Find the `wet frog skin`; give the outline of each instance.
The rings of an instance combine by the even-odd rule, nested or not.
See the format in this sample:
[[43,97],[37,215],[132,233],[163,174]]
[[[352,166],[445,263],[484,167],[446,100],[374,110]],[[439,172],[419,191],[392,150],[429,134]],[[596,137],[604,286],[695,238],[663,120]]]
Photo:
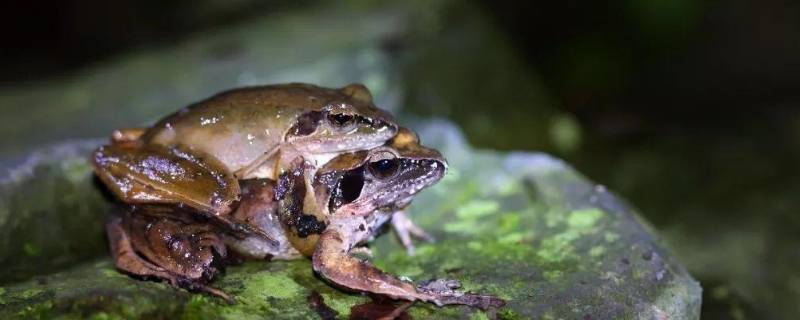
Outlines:
[[[269,179],[259,178],[239,181],[242,190],[241,203],[231,214],[232,218],[268,235],[268,239],[252,233],[243,237],[230,234],[227,229],[216,226],[202,216],[192,215],[191,208],[173,208],[161,205],[133,205],[107,224],[107,230],[117,268],[131,274],[147,278],[164,279],[174,286],[213,294],[232,301],[226,293],[207,285],[219,268],[229,249],[245,257],[257,259],[294,259],[312,255],[320,235],[326,228],[328,211],[304,215],[303,204],[307,194],[303,174],[312,169],[302,157],[297,157],[288,171],[281,176],[280,183]],[[318,193],[322,207],[334,209],[351,202],[391,191],[405,180],[420,181],[420,177],[436,172],[422,184],[414,183],[411,191],[417,190],[436,181],[444,174],[445,163],[437,151],[425,148],[427,153],[435,158],[404,175],[382,175],[383,180],[373,178],[369,181],[363,178],[370,177],[368,161],[379,156],[384,160],[391,155],[393,161],[405,161],[409,164],[419,163],[417,159],[404,159],[397,150],[384,146],[368,151],[342,154],[317,171],[312,190]],[[375,231],[390,218],[390,210],[384,213],[362,217],[366,227],[356,231],[363,235]],[[382,202],[388,208],[392,206],[392,198],[383,198]],[[414,193],[396,193],[410,198]],[[299,207],[292,205],[294,198],[298,199]],[[433,163],[435,170],[428,169]],[[278,196],[286,198],[277,201]]]
[[[306,184],[302,181],[303,171],[309,170],[307,161],[297,157],[277,182],[267,179],[242,180],[242,203],[231,216],[271,235],[275,243],[256,236],[240,238],[221,233],[216,236],[198,228],[208,225],[201,222],[195,228],[204,232],[190,232],[192,220],[175,222],[176,217],[160,215],[157,211],[139,214],[150,220],[149,224],[138,223],[130,218],[113,220],[108,226],[111,240],[120,239],[112,247],[121,249],[114,255],[118,267],[133,274],[166,279],[177,286],[204,291],[229,299],[226,293],[204,285],[218,270],[213,261],[219,261],[226,253],[218,237],[223,237],[228,250],[250,258],[295,259],[310,255],[314,270],[325,279],[342,288],[384,295],[398,299],[427,301],[439,304],[464,304],[482,308],[498,307],[504,303],[495,297],[459,292],[457,280],[436,280],[418,284],[402,281],[377,269],[368,263],[352,257],[351,253],[364,250],[363,244],[373,239],[384,224],[391,223],[400,238],[425,234],[408,220],[403,211],[416,193],[438,181],[446,173],[446,162],[437,151],[419,145],[415,134],[402,129],[396,137],[385,146],[338,156],[316,171],[312,186],[315,197],[311,200],[306,199]],[[184,248],[194,249],[202,259],[188,259],[195,263],[184,263],[180,267],[159,265],[181,260],[162,258],[182,255]],[[181,223],[182,227],[153,232],[153,226],[167,226]],[[174,246],[175,239],[188,239],[194,246]],[[148,251],[160,253],[160,259],[146,256]],[[316,203],[309,208],[320,212],[307,212],[309,202]],[[195,237],[186,237],[189,232]]]
[[[466,293],[456,290],[461,286],[458,281],[441,279],[415,284],[385,273],[367,262],[352,256],[354,252],[364,251],[362,245],[375,238],[382,225],[390,221],[409,253],[413,253],[410,234],[425,239],[431,238],[419,228],[413,225],[403,211],[410,203],[416,193],[440,180],[448,169],[445,159],[435,150],[420,145],[417,135],[409,130],[401,128],[396,137],[383,147],[341,155],[331,161],[318,171],[314,181],[316,204],[310,204],[308,199],[302,199],[304,192],[300,178],[302,174],[296,171],[290,171],[280,176],[275,192],[278,219],[284,222],[288,239],[300,253],[311,256],[314,270],[325,279],[339,287],[351,290],[383,295],[396,299],[431,302],[438,305],[455,304],[469,305],[483,309],[500,307],[505,303],[494,296]],[[324,230],[300,230],[306,226],[296,223],[286,223],[306,220],[324,224]],[[297,159],[294,163],[294,170],[304,170],[305,164]]]
[[95,171],[100,180],[123,202],[129,204],[160,204],[191,208],[196,212],[213,218],[230,229],[241,233],[253,232],[230,218],[229,214],[236,207],[240,194],[239,180],[258,178],[273,179],[283,170],[287,159],[301,157],[316,167],[342,152],[373,148],[381,145],[396,134],[397,126],[391,116],[374,105],[369,91],[363,85],[353,84],[340,89],[331,89],[305,84],[294,83],[238,89],[224,92],[174,113],[148,129],[125,129],[114,132],[111,144],[99,148],[92,158]]

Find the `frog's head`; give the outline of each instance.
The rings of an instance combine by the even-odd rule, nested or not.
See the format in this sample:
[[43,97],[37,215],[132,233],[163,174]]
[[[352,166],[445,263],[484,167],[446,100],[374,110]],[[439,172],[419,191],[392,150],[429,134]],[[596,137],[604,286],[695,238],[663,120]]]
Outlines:
[[315,180],[315,192],[320,200],[328,202],[320,204],[325,206],[329,213],[337,216],[350,215],[367,215],[378,209],[389,208],[401,208],[406,206],[416,193],[440,180],[447,171],[447,162],[438,151],[420,145],[416,133],[401,127],[398,134],[385,145],[370,150],[343,154],[332,160],[318,171]]
[[371,95],[367,88],[360,84],[352,84],[340,89],[329,95],[325,95],[318,108],[308,110],[299,116],[295,124],[289,129],[286,139],[299,150],[311,153],[335,153],[373,148],[382,145],[397,133],[398,127],[393,118],[389,113],[375,106]]

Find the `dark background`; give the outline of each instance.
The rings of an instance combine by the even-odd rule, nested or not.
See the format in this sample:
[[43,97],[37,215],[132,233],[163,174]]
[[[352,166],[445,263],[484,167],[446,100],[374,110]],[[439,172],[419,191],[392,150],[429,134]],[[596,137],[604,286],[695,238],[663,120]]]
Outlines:
[[[800,202],[800,172],[800,2],[775,0],[753,1],[629,0],[625,1],[477,1],[475,7],[495,31],[491,36],[511,44],[514,54],[552,100],[546,108],[530,103],[514,84],[529,80],[503,77],[503,70],[487,70],[485,83],[500,83],[485,93],[462,90],[463,110],[409,109],[422,116],[445,116],[461,124],[473,145],[501,150],[532,149],[558,154],[594,180],[608,185],[638,207],[704,287],[703,318],[743,319],[791,317],[800,293]],[[265,14],[277,14],[314,5],[315,1],[90,1],[4,2],[0,19],[3,41],[0,53],[0,84],[7,88],[55,80],[101,61],[167,46],[173,42]],[[425,67],[437,63],[405,54],[407,47],[420,46],[446,52],[464,47],[492,46],[481,37],[459,39],[447,27],[469,25],[469,16],[455,9],[446,15],[437,39],[412,36],[386,42],[385,47],[405,70],[404,79],[414,79],[437,70]],[[460,90],[454,79],[441,76],[442,81],[425,84],[443,90]],[[409,103],[420,102],[421,85],[406,86]],[[481,68],[480,58],[453,68]],[[493,105],[500,94],[506,99]]]

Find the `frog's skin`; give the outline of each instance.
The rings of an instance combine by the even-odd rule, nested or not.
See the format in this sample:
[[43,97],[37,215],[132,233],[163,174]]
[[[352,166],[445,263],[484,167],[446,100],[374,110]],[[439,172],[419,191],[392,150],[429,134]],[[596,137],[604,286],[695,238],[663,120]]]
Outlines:
[[111,144],[100,148],[94,153],[93,162],[96,173],[108,188],[122,201],[129,204],[162,204],[186,206],[217,220],[235,231],[244,231],[243,226],[230,219],[229,214],[236,207],[240,194],[238,180],[255,178],[274,179],[283,169],[285,160],[301,157],[317,168],[339,153],[372,148],[382,145],[397,133],[397,126],[389,114],[374,106],[370,92],[362,85],[353,84],[337,90],[296,83],[238,89],[222,93],[172,114],[150,128],[117,130],[113,135]]
[[166,279],[172,286],[208,292],[228,300],[233,301],[225,292],[205,285],[219,270],[220,258],[226,256],[227,251],[220,234],[213,225],[199,219],[194,215],[185,211],[167,210],[162,206],[134,206],[111,219],[107,225],[107,232],[111,246],[112,255],[117,268],[131,274],[147,278]]
[[[319,234],[327,227],[333,212],[346,210],[360,204],[365,208],[393,209],[395,214],[386,216],[391,218],[392,225],[409,252],[414,254],[410,234],[427,241],[433,238],[412,223],[400,208],[407,206],[414,194],[440,178],[434,170],[423,170],[427,164],[446,171],[446,162],[437,151],[420,146],[415,134],[402,127],[399,132],[387,145],[369,150],[341,154],[316,171],[313,185],[305,185],[301,179],[307,171],[314,170],[307,162],[300,158],[295,159],[289,170],[282,175],[277,186],[274,181],[262,179],[240,181],[243,190],[241,204],[232,215],[238,221],[242,221],[257,229],[269,234],[278,242],[270,244],[255,236],[250,236],[243,240],[228,236],[228,244],[241,254],[251,258],[291,259],[313,255]],[[407,169],[402,174],[382,176],[383,180],[375,178],[379,165],[372,171],[369,163],[383,160],[390,164],[408,163]],[[313,190],[314,198],[307,198],[307,186]],[[388,167],[399,171],[400,166]]]
[[[354,252],[361,251],[360,246],[373,239],[382,225],[391,220],[393,226],[404,243],[410,244],[410,234],[425,235],[421,230],[412,224],[403,211],[417,192],[441,180],[447,169],[446,161],[437,151],[420,145],[418,137],[411,131],[401,128],[396,137],[382,147],[341,155],[331,161],[318,171],[314,181],[316,204],[310,204],[303,196],[301,175],[296,171],[289,171],[281,176],[276,187],[277,211],[278,219],[283,222],[289,242],[302,254],[311,256],[314,270],[324,278],[338,286],[352,290],[383,295],[396,299],[428,301],[438,305],[453,304],[464,304],[484,309],[502,306],[504,302],[496,297],[466,293],[455,290],[461,285],[455,280],[436,280],[417,285],[384,273],[367,262],[352,256]],[[303,170],[308,164],[298,160],[293,163],[293,169]],[[308,212],[309,206],[320,212]]]
[[[437,151],[419,145],[416,135],[402,128],[397,136],[384,146],[365,151],[341,154],[316,171],[311,187],[316,197],[308,198],[303,175],[311,170],[309,162],[299,157],[292,161],[287,172],[281,175],[278,182],[266,179],[242,180],[242,204],[231,214],[236,220],[245,222],[271,236],[275,243],[253,236],[241,239],[225,235],[228,248],[247,257],[258,258],[292,259],[311,256],[313,269],[324,278],[336,285],[347,289],[384,295],[397,299],[429,301],[438,304],[464,304],[485,309],[502,306],[503,300],[490,296],[465,293],[456,290],[460,284],[452,280],[436,280],[417,285],[384,273],[368,263],[352,257],[351,253],[363,250],[361,245],[373,239],[384,224],[391,221],[401,238],[420,230],[411,224],[402,211],[417,192],[441,179],[446,171],[446,162]],[[175,285],[208,292],[230,299],[224,292],[204,286],[204,282],[215,270],[212,256],[205,259],[196,259],[192,275],[175,268],[167,268],[159,265],[170,261],[162,257],[185,253],[169,245],[170,232],[181,233],[180,229],[153,236],[141,236],[150,230],[140,225],[138,228],[125,221],[116,220],[109,223],[109,235],[114,243],[116,267],[138,275],[166,279]],[[192,248],[200,253],[207,253],[213,249],[220,255],[224,255],[224,251],[216,249],[220,239],[208,237],[203,240],[207,247],[197,245]],[[161,260],[138,256],[134,253],[141,251],[140,247],[161,248]],[[132,242],[137,236],[151,242]],[[158,219],[174,219],[170,215]],[[189,251],[188,257],[196,254]]]
[[[119,217],[114,217],[106,226],[117,268],[134,275],[167,280],[172,286],[204,291],[229,299],[225,293],[205,285],[216,272],[217,266],[226,253],[226,248],[220,238],[232,250],[245,257],[259,259],[290,259],[303,258],[301,251],[310,256],[319,236],[326,228],[328,211],[323,212],[320,221],[313,215],[303,215],[303,211],[289,211],[289,199],[304,199],[306,193],[302,175],[303,171],[311,170],[304,159],[297,157],[291,171],[282,176],[283,185],[276,186],[276,181],[263,178],[240,180],[241,192],[241,203],[231,215],[233,219],[249,225],[274,239],[274,243],[256,235],[250,235],[240,238],[233,236],[209,223],[202,216],[192,215],[189,208],[177,208],[160,205],[133,205]],[[363,186],[364,191],[354,196],[372,199],[391,191],[406,199],[422,188],[439,179],[444,173],[446,164],[437,151],[423,148],[425,157],[404,158],[401,152],[389,146],[383,146],[370,151],[342,154],[318,171],[312,187],[322,198],[322,207],[335,209],[354,200],[352,192],[362,191],[345,189]],[[380,179],[375,179],[368,161],[389,158],[398,163],[406,163],[404,174],[387,175]],[[367,215],[362,219],[372,234],[391,217],[391,211],[386,210],[379,214]],[[276,189],[283,189],[283,193],[300,190],[285,201],[275,201]],[[373,203],[386,203],[386,208],[392,208],[391,199],[383,196]],[[278,214],[279,203],[285,205],[284,212],[294,214],[294,217]],[[397,142],[411,134],[403,130],[392,142]],[[400,185],[406,185],[406,190],[398,190]]]

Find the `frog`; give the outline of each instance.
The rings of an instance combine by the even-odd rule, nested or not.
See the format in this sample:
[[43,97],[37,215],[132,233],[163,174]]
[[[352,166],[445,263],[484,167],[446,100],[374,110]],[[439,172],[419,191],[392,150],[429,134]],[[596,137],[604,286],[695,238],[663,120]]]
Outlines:
[[338,89],[327,88],[301,83],[292,83],[241,88],[226,91],[179,110],[147,128],[120,129],[113,132],[110,144],[102,146],[95,151],[92,158],[93,168],[99,178],[118,199],[129,205],[152,205],[157,204],[190,209],[242,235],[254,232],[269,240],[269,235],[258,230],[253,230],[231,218],[230,213],[238,206],[241,193],[238,181],[248,179],[275,179],[284,169],[285,160],[300,157],[312,163],[315,168],[325,163],[339,153],[379,147],[396,134],[398,127],[390,113],[375,106],[371,93],[362,84],[351,84]]
[[[186,215],[160,214],[155,206],[126,211],[128,215],[110,221],[107,227],[116,265],[119,269],[138,276],[164,279],[174,286],[205,292],[233,301],[233,297],[218,289],[208,286],[207,282],[219,271],[219,263],[231,252],[246,258],[261,260],[311,258],[312,269],[327,281],[342,289],[388,296],[397,299],[429,301],[439,305],[464,304],[485,309],[502,306],[505,302],[493,296],[461,292],[457,281],[440,279],[415,284],[387,274],[354,256],[389,223],[397,233],[417,233],[409,230],[405,210],[418,192],[440,180],[447,171],[447,163],[438,151],[420,145],[415,133],[401,128],[398,134],[384,146],[339,155],[315,171],[312,187],[315,198],[310,200],[306,196],[303,172],[309,170],[309,161],[299,157],[293,160],[289,169],[276,180],[257,178],[241,181],[242,191],[241,203],[231,215],[270,235],[278,242],[271,242],[255,235],[241,238],[222,233],[208,232],[208,224]],[[174,245],[175,239],[193,239],[185,245]],[[322,209],[321,213],[308,212],[308,202],[315,202],[311,209]],[[188,257],[190,263],[176,264],[182,260],[171,257]],[[405,223],[392,223],[399,215]],[[154,259],[153,252],[161,252]]]
[[447,162],[437,150],[422,146],[415,132],[401,127],[396,136],[384,146],[339,155],[316,172],[313,185],[316,203],[309,203],[302,178],[304,170],[308,170],[309,163],[297,157],[292,163],[292,169],[282,174],[274,185],[262,184],[256,194],[274,194],[272,202],[258,202],[262,207],[243,206],[238,213],[257,219],[263,228],[273,230],[284,229],[280,237],[282,245],[272,247],[255,239],[240,241],[234,239],[230,247],[236,251],[255,258],[272,257],[283,259],[294,259],[302,256],[310,257],[314,271],[324,279],[336,286],[347,290],[375,294],[395,299],[430,302],[437,305],[460,304],[486,309],[502,307],[504,301],[494,296],[462,292],[458,281],[449,279],[435,279],[415,284],[385,273],[366,261],[358,258],[354,254],[370,252],[364,245],[373,240],[385,224],[390,224],[409,254],[413,253],[412,236],[429,242],[432,238],[409,219],[406,210],[417,193],[439,181],[447,172]]
[[[369,208],[393,209],[389,222],[409,255],[413,255],[414,247],[411,237],[433,243],[433,237],[412,222],[403,209],[411,203],[412,195],[439,180],[435,174],[418,176],[412,172],[403,177],[393,177],[393,171],[400,169],[396,165],[402,162],[408,162],[422,169],[425,163],[440,168],[446,168],[446,162],[437,151],[418,144],[418,136],[411,130],[401,127],[397,135],[384,146],[373,149],[341,154],[318,170],[313,180],[313,202],[308,202],[306,187],[302,180],[304,172],[312,169],[309,163],[301,158],[296,158],[291,169],[280,176],[278,181],[259,179],[241,181],[243,190],[243,200],[233,215],[237,220],[247,222],[253,227],[274,235],[278,234],[279,243],[273,246],[253,236],[243,241],[234,238],[229,244],[239,247],[246,257],[258,259],[265,258],[287,260],[312,255],[320,233],[324,230],[334,212],[346,210],[352,214],[357,210],[369,214]],[[428,181],[423,178],[437,178]],[[358,251],[367,251],[359,247]]]

